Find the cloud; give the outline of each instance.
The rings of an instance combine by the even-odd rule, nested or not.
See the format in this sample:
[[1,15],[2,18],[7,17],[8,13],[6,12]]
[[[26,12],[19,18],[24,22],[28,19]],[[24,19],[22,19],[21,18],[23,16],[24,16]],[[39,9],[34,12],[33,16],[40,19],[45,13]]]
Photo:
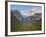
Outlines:
[[32,7],[26,10],[22,10],[22,15],[27,16],[31,16],[35,14],[33,13],[42,13],[42,9],[41,6],[32,6]]
[[34,9],[26,11],[26,12],[21,15],[27,16],[31,16],[35,14],[33,13],[41,13],[42,11],[38,9],[34,8]]

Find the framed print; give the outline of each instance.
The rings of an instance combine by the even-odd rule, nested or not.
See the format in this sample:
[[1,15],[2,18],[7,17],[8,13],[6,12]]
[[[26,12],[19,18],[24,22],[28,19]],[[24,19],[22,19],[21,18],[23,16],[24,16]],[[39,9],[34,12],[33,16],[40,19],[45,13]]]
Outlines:
[[15,36],[18,35],[30,35],[43,34],[45,33],[45,3],[35,2],[30,2],[16,1],[8,1],[6,2],[5,3],[5,35],[7,36],[8,35],[12,35],[10,36],[15,35]]

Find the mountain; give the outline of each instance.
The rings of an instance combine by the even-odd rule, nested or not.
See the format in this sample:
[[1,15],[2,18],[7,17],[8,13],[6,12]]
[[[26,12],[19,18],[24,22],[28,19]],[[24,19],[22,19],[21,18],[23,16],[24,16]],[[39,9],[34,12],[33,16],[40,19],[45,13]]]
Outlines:
[[[31,23],[31,22],[39,21],[41,19],[41,13],[34,13],[34,15],[31,15],[31,16],[22,15],[20,11],[16,10],[15,11],[11,11],[11,18],[12,18],[12,20],[14,20],[14,21],[12,21],[14,23],[14,21],[16,22],[17,21],[17,22],[23,22],[24,23],[30,22]],[[15,20],[16,20],[16,21]]]

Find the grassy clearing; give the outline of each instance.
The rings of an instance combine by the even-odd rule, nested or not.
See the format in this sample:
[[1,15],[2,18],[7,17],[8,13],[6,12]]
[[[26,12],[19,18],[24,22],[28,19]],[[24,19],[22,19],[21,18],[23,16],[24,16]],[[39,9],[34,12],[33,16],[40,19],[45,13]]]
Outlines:
[[32,31],[41,30],[41,23],[31,23],[33,24],[29,23],[22,23],[20,24],[19,22],[18,24],[14,24],[11,30],[12,30],[12,32],[24,31]]

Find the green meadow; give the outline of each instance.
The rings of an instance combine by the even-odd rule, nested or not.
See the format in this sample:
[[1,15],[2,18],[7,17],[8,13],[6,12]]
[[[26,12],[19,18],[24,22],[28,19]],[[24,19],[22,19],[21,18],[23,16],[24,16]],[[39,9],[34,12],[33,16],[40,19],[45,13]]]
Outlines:
[[41,23],[40,22],[38,23],[22,23],[18,22],[20,23],[16,23],[12,25],[12,27],[11,31],[14,32],[26,31],[36,31],[41,30]]

